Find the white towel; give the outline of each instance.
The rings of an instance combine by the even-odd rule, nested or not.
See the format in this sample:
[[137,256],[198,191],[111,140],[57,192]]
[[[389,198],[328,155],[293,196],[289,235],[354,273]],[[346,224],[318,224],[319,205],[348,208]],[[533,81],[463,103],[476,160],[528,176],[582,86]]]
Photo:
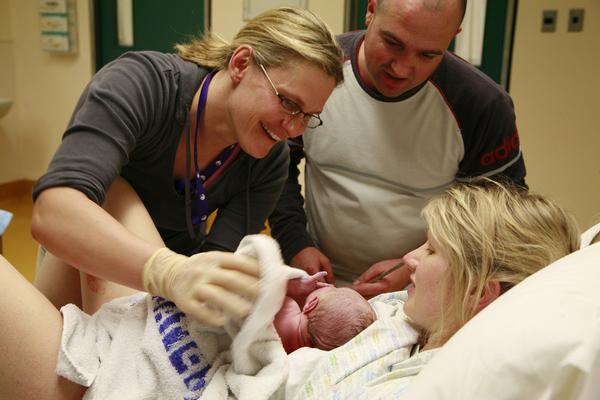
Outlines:
[[64,324],[57,373],[66,378],[89,387],[83,399],[196,399],[201,397],[211,399],[267,399],[279,396],[287,379],[288,367],[287,356],[272,324],[274,316],[283,303],[288,279],[308,276],[306,272],[283,265],[277,242],[263,234],[243,238],[237,252],[257,258],[261,267],[261,291],[250,315],[239,328],[235,321],[230,321],[225,329],[208,327],[189,319],[168,300],[143,294],[117,299],[105,305],[91,317],[72,305],[63,307]]
[[309,276],[305,271],[289,267],[284,265],[277,243],[270,237],[263,235],[254,235],[243,238],[236,253],[246,255],[257,259],[261,267],[261,292],[250,315],[245,321],[238,333],[235,332],[235,324],[228,325],[228,330],[234,338],[231,347],[231,353],[225,353],[224,365],[209,384],[205,393],[208,399],[219,398],[220,393],[230,392],[230,398],[254,400],[255,399],[269,399],[279,388],[283,388],[288,375],[288,364],[287,357],[272,323],[275,315],[282,306],[286,292],[287,280]]

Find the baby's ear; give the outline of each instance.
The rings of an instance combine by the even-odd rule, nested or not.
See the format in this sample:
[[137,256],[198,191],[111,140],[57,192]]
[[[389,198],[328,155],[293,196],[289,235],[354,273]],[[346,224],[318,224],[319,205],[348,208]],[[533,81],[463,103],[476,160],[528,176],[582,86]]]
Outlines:
[[302,312],[306,315],[316,308],[319,302],[319,298],[316,296],[304,305]]

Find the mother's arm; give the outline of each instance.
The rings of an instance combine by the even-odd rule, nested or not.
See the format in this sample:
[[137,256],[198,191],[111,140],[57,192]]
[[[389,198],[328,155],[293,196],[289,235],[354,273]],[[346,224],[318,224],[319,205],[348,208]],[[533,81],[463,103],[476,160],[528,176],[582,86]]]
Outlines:
[[85,388],[58,376],[55,372],[62,330],[62,318],[59,311],[0,255],[0,351],[2,355],[0,366],[0,399],[42,399],[73,400],[82,398]]

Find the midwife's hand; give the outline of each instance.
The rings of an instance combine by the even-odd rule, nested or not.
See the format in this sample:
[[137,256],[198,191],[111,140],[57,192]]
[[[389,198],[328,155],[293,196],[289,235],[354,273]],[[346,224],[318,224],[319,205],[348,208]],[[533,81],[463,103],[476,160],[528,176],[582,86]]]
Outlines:
[[318,272],[324,271],[328,274],[325,277],[326,283],[335,284],[335,277],[332,270],[331,263],[329,260],[321,251],[314,247],[307,247],[300,251],[291,259],[290,266],[305,270],[309,275],[313,275]]
[[384,260],[374,264],[354,281],[351,287],[362,295],[367,299],[383,293],[401,290],[405,288],[410,281],[410,269],[405,265],[378,280],[379,276],[402,261],[402,258],[396,259]]
[[184,312],[199,321],[215,326],[222,326],[226,320],[226,316],[244,317],[249,313],[253,301],[258,294],[259,266],[256,260],[245,256],[216,251],[201,253],[188,257],[173,252],[166,248],[161,248],[150,257],[144,266],[143,277],[144,288],[149,293],[170,299]]

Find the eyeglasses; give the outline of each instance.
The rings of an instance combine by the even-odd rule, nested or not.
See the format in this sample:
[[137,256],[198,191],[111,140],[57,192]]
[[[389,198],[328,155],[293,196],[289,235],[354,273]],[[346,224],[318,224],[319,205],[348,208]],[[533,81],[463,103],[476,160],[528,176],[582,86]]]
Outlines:
[[276,95],[279,99],[282,106],[287,113],[292,116],[296,117],[300,117],[303,124],[307,127],[313,129],[322,125],[323,125],[323,121],[318,114],[313,114],[304,112],[298,104],[279,93],[266,71],[266,70],[262,64],[259,64],[259,66],[262,71],[272,87]]

